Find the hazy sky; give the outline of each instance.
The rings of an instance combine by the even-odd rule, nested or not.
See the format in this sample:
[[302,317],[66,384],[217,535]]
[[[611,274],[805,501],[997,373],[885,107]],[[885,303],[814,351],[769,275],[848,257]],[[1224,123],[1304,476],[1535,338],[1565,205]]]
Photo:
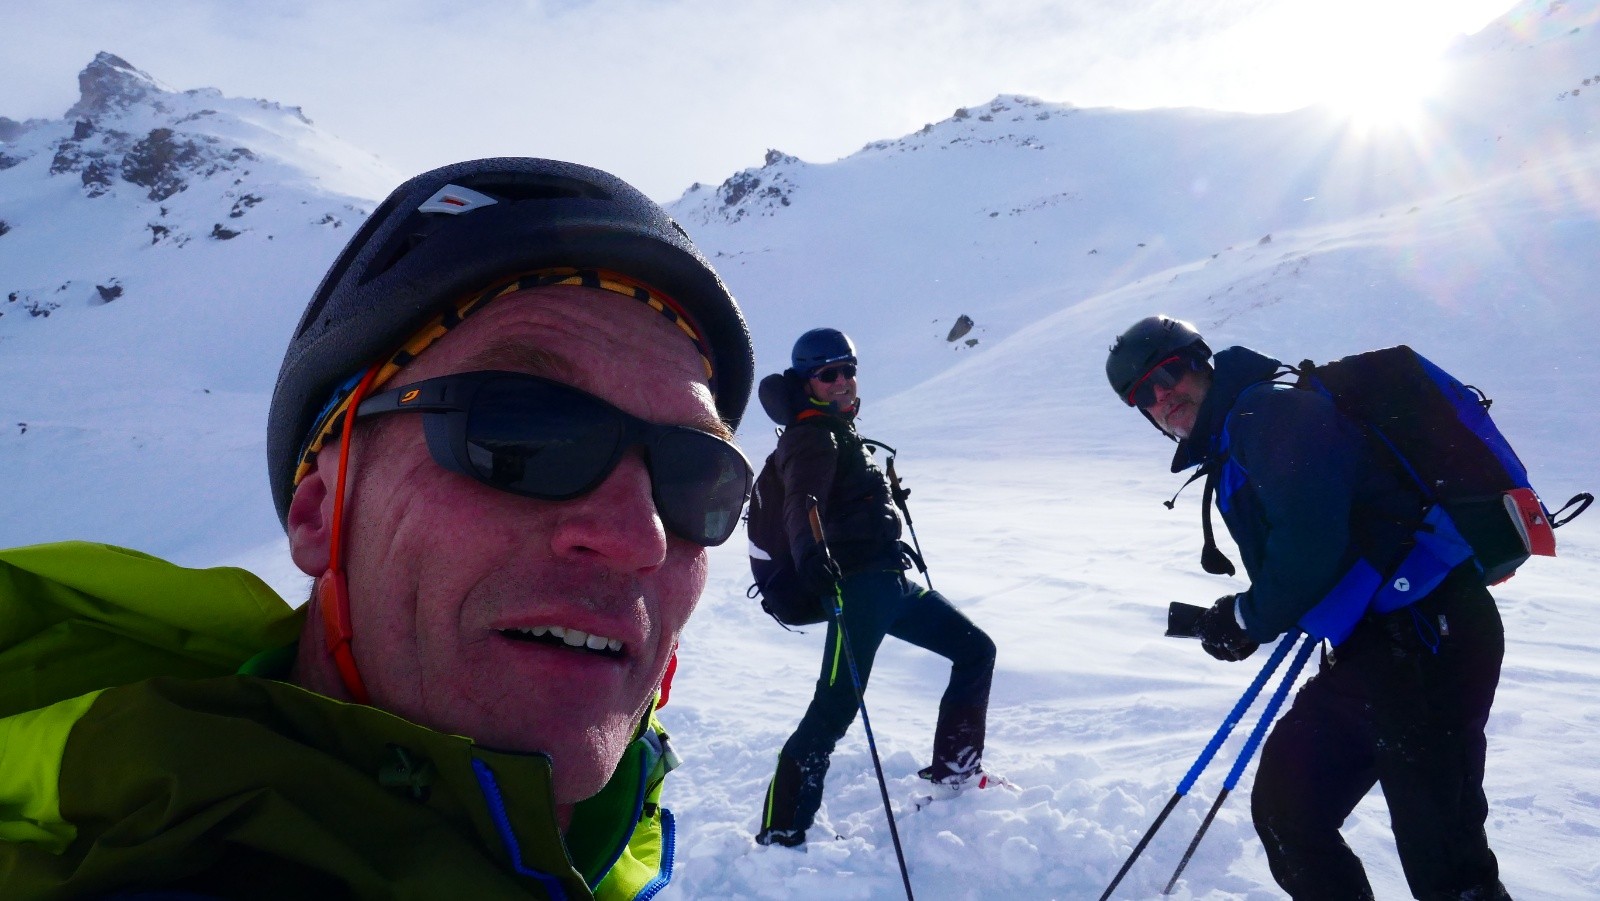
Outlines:
[[563,158],[609,169],[665,202],[696,181],[714,183],[761,160],[768,147],[820,163],[850,154],[871,140],[894,138],[1006,92],[1084,106],[1196,106],[1265,112],[1327,101],[1375,79],[1387,89],[1417,82],[1416,65],[1515,6],[1519,0],[751,0],[481,0],[465,4],[411,0],[144,0],[6,0],[0,14],[0,116],[58,118],[77,98],[76,74],[100,49],[115,53],[173,88],[217,87],[224,93],[300,106],[319,127],[377,155],[404,175],[459,159],[500,154]]

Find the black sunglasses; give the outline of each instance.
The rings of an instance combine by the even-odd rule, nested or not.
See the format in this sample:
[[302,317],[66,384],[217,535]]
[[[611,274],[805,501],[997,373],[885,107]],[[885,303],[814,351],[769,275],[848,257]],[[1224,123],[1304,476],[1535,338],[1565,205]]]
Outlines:
[[839,378],[854,379],[857,373],[857,366],[849,364],[830,368],[813,373],[811,377],[826,384],[832,384]]
[[1151,406],[1156,402],[1155,391],[1157,387],[1171,389],[1190,371],[1196,368],[1194,361],[1190,358],[1175,355],[1164,360],[1153,367],[1130,389],[1126,399],[1128,405],[1143,409]]
[[664,525],[674,534],[702,546],[721,545],[736,527],[753,482],[750,464],[735,446],[716,435],[688,427],[652,423],[631,415],[590,394],[561,383],[528,374],[494,371],[476,371],[425,380],[372,396],[360,403],[356,418],[394,412],[421,412],[429,454],[438,465],[497,489],[532,498],[555,501],[572,499],[594,490],[612,472],[627,450],[643,445],[655,503]]

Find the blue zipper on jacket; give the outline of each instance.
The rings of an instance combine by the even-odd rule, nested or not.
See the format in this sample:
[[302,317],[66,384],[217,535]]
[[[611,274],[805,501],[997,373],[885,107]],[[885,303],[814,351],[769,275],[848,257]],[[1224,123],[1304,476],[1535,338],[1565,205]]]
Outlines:
[[524,863],[520,846],[512,830],[504,805],[503,797],[492,770],[480,760],[474,758],[471,762],[492,818],[508,851],[514,872],[537,879],[545,889],[552,901],[566,901],[567,895],[558,878],[531,868]]
[[658,876],[645,886],[636,897],[636,901],[649,901],[668,885],[673,875],[675,852],[675,821],[669,810],[661,808],[663,832],[663,857]]

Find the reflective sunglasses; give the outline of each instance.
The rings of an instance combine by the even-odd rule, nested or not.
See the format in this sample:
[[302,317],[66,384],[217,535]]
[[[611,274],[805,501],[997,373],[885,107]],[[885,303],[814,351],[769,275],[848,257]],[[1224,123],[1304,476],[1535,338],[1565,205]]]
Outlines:
[[592,395],[565,384],[520,372],[477,371],[430,379],[386,391],[361,402],[356,418],[395,412],[420,412],[429,453],[438,465],[501,491],[542,500],[558,501],[576,498],[597,488],[631,448],[642,446],[657,511],[668,531],[701,546],[721,545],[734,531],[753,482],[751,466],[736,446],[713,434],[683,426],[655,424],[635,417]]
[[850,364],[846,364],[830,368],[813,373],[811,377],[826,384],[832,384],[841,377],[848,379],[854,379],[857,373],[857,366]]
[[1184,375],[1195,368],[1193,360],[1187,357],[1174,355],[1155,365],[1133,385],[1126,398],[1127,405],[1143,409],[1151,406],[1156,402],[1155,391],[1157,387],[1171,389],[1182,379]]

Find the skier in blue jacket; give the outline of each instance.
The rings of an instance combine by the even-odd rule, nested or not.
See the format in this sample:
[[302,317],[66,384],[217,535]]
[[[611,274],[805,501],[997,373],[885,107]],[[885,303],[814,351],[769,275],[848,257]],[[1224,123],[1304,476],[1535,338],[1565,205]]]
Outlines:
[[[1238,661],[1297,625],[1335,645],[1266,740],[1252,795],[1252,815],[1275,879],[1294,899],[1373,899],[1362,865],[1340,836],[1340,825],[1374,784],[1382,785],[1404,871],[1414,897],[1421,899],[1507,899],[1484,828],[1488,808],[1482,785],[1486,752],[1485,730],[1505,646],[1496,604],[1469,561],[1410,605],[1383,615],[1368,610],[1345,636],[1318,630],[1319,616],[1356,560],[1365,559],[1381,571],[1404,555],[1417,525],[1423,499],[1358,424],[1337,411],[1328,396],[1271,381],[1284,364],[1244,347],[1231,347],[1214,355],[1190,323],[1152,315],[1119,336],[1107,359],[1107,375],[1116,393],[1177,443],[1173,472],[1199,466],[1212,477],[1217,507],[1240,552],[1250,583],[1247,590],[1221,598],[1201,616],[1196,628],[1205,650],[1217,659]],[[1233,572],[1208,538],[1207,569]]]

